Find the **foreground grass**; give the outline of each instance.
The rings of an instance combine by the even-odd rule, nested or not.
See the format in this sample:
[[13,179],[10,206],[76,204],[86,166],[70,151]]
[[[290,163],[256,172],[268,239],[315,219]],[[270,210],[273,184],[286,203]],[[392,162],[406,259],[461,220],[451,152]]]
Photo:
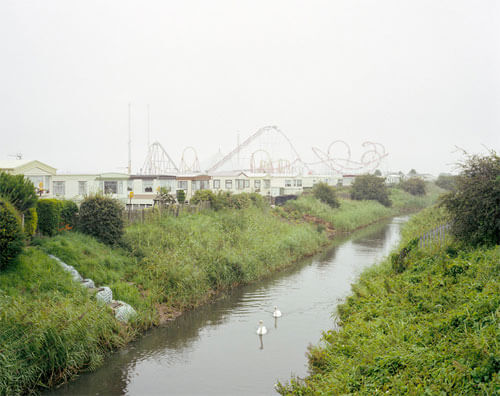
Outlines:
[[[284,394],[392,394],[396,395],[445,394],[467,395],[478,394],[493,395],[500,388],[500,344],[500,247],[467,249],[451,244],[426,250],[414,249],[407,258],[407,270],[398,274],[393,271],[389,260],[363,274],[359,282],[353,286],[354,295],[338,308],[341,330],[324,332],[322,343],[309,351],[310,375],[303,380],[293,379],[289,384],[279,385],[279,393]],[[428,210],[413,219],[407,227],[406,241],[432,228],[432,224],[446,219],[440,210]]]
[[294,216],[308,214],[328,222],[338,231],[349,232],[377,221],[381,219],[400,214],[423,209],[433,204],[444,190],[441,189],[432,183],[428,183],[427,188],[427,194],[423,196],[414,196],[400,189],[394,188],[390,188],[390,198],[392,202],[392,206],[388,208],[375,201],[357,201],[344,198],[340,200],[340,208],[332,208],[326,204],[322,203],[311,195],[304,195],[295,200],[288,201],[284,208],[290,212],[296,212]]
[[82,368],[94,368],[101,364],[105,352],[113,348],[121,346],[128,338],[127,331],[118,324],[105,306],[97,305],[81,287],[72,281],[69,275],[61,270],[58,264],[37,249],[30,249],[21,256],[18,266],[0,272],[0,395],[11,395],[31,392],[40,386],[52,386],[69,378]]

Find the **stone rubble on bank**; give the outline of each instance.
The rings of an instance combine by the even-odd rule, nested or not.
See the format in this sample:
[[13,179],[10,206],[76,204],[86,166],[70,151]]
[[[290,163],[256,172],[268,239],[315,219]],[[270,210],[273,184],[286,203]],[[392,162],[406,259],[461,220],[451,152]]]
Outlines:
[[70,273],[74,281],[79,282],[84,287],[88,288],[90,291],[95,293],[96,300],[101,303],[109,305],[113,311],[116,319],[122,322],[127,322],[137,314],[133,307],[123,301],[113,300],[112,290],[107,286],[96,288],[94,281],[91,279],[84,279],[73,266],[68,265],[56,256],[49,254],[50,257],[58,262],[64,270]]

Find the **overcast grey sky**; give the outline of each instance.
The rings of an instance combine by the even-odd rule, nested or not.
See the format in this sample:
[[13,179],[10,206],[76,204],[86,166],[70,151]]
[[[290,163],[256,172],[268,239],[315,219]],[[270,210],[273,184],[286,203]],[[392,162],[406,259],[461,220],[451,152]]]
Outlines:
[[224,153],[234,148],[238,131],[242,140],[264,125],[277,125],[289,136],[306,162],[315,159],[310,146],[324,148],[338,138],[350,143],[355,158],[362,154],[361,143],[366,140],[381,142],[389,153],[386,164],[387,169],[437,173],[449,170],[460,156],[452,154],[455,145],[472,152],[485,152],[482,145],[500,151],[500,2],[494,0],[406,1],[399,0],[261,1],[182,0],[174,1],[49,1],[0,0],[0,160],[21,151],[26,159],[38,159],[66,172],[124,171],[127,164],[127,103],[132,103],[133,171],[140,169],[146,154],[146,105],[151,104],[151,139],[160,141],[177,163],[185,146],[195,146],[201,161],[221,148]]

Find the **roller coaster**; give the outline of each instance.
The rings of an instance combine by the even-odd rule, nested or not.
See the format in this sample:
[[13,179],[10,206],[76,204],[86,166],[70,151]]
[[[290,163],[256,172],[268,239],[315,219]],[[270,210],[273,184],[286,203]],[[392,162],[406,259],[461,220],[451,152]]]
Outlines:
[[[382,144],[368,141],[361,144],[365,151],[358,160],[353,159],[350,146],[344,140],[334,140],[324,151],[316,147],[311,148],[318,161],[304,162],[286,134],[276,126],[266,126],[261,128],[206,170],[209,173],[225,171],[245,171],[253,173],[262,173],[274,175],[301,174],[309,174],[318,173],[317,169],[322,168],[321,174],[326,171],[334,174],[357,173],[364,173],[372,171],[379,167],[382,161],[388,154]],[[149,148],[141,173],[147,175],[196,173],[201,172],[199,160],[195,149],[191,146],[184,148],[179,168],[174,162],[159,142],[155,142]]]

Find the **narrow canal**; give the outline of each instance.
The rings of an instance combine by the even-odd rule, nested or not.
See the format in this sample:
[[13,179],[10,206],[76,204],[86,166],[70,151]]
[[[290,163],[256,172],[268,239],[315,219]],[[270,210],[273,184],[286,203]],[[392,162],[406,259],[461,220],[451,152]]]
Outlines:
[[[346,238],[336,240],[333,246],[323,253],[259,283],[239,288],[210,304],[184,314],[168,324],[151,330],[138,340],[107,358],[104,365],[95,372],[82,375],[75,381],[47,394],[56,395],[273,395],[276,380],[287,381],[291,375],[305,376],[307,372],[306,352],[308,345],[318,343],[322,330],[331,329],[333,324],[332,315],[337,304],[349,294],[351,285],[365,268],[378,262],[393,249],[400,239],[400,227],[408,217],[397,217],[389,221],[366,228]],[[256,333],[259,320],[263,320],[269,332],[260,339]],[[275,304],[284,315],[276,320],[271,316]]]

